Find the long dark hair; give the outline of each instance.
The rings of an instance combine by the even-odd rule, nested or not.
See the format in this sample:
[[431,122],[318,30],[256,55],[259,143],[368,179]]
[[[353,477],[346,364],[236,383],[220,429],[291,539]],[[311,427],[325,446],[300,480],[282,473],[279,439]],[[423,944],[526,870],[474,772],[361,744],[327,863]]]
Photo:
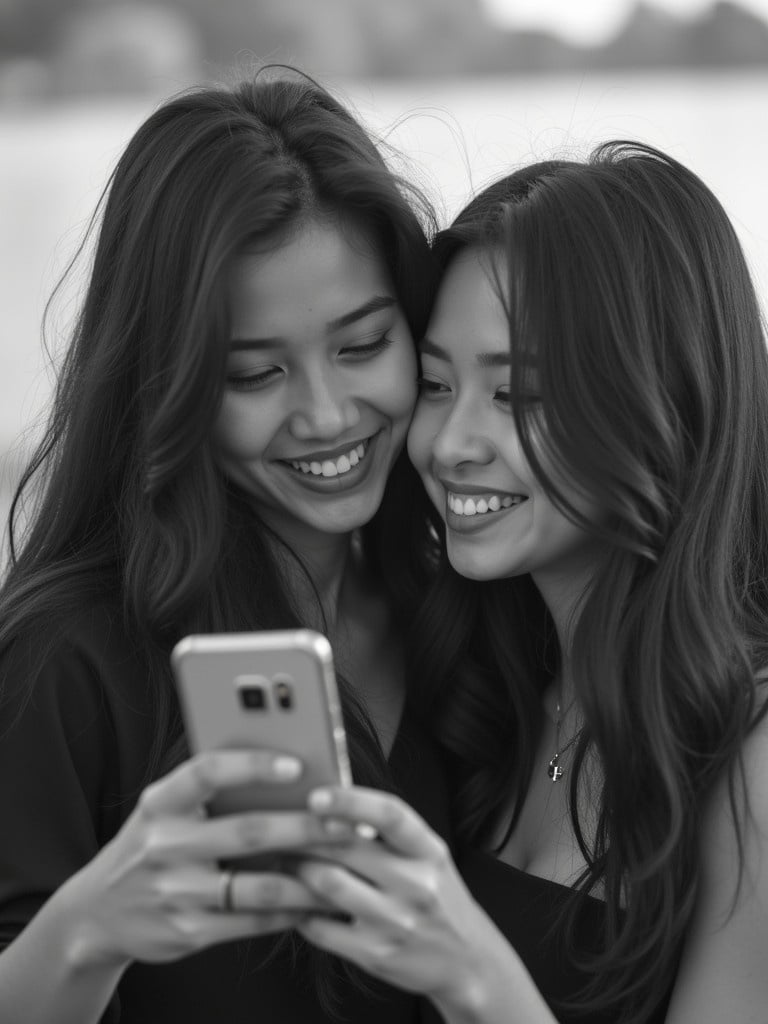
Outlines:
[[[768,358],[760,310],[738,239],[721,205],[699,178],[665,154],[637,143],[613,142],[598,147],[587,162],[545,161],[512,174],[479,194],[436,241],[435,252],[443,269],[466,246],[487,252],[509,320],[514,421],[525,456],[550,496],[566,515],[602,540],[600,561],[578,613],[569,657],[584,723],[569,779],[572,824],[588,866],[575,888],[585,893],[603,885],[608,909],[604,953],[581,964],[588,969],[580,1010],[612,1009],[618,1022],[643,1022],[671,983],[699,883],[698,846],[704,803],[716,780],[727,774],[734,813],[741,804],[740,747],[763,708],[757,700],[755,678],[768,656]],[[414,691],[455,766],[457,825],[463,842],[489,845],[512,787],[516,821],[532,774],[542,690],[556,670],[560,655],[552,621],[529,576],[480,584],[460,579],[437,551],[426,607],[415,623]],[[589,789],[585,759],[592,750],[601,762],[600,788],[589,797],[598,822],[593,840],[579,819],[577,794]],[[541,419],[532,420],[520,398],[526,389],[523,349],[535,351],[540,380]],[[605,522],[591,524],[569,503],[557,480],[570,480],[605,510]],[[429,566],[422,560],[419,578],[429,579]]]
[[[154,740],[146,781],[160,774],[183,756],[185,748],[168,662],[169,647],[184,633],[286,627],[302,624],[272,552],[275,544],[244,494],[225,479],[215,464],[209,440],[224,385],[228,325],[227,276],[233,261],[242,251],[274,247],[301,218],[331,213],[350,221],[366,233],[381,254],[412,332],[418,338],[428,317],[433,267],[427,236],[433,222],[429,205],[412,187],[392,174],[368,134],[336,99],[306,76],[285,68],[268,68],[236,86],[193,89],[163,104],[138,129],[119,161],[102,198],[99,234],[87,293],[61,373],[49,425],[16,491],[11,518],[11,565],[0,596],[0,652],[20,635],[54,637],[53,625],[79,603],[117,596],[126,630],[144,661],[152,695]],[[404,455],[399,458],[380,510],[361,540],[373,568],[388,585],[392,550],[407,527],[407,504],[419,484]],[[386,762],[350,687],[342,687],[355,776],[363,783],[386,785]],[[48,653],[42,641],[34,645],[29,688]],[[25,503],[32,508],[23,531],[19,514]]]

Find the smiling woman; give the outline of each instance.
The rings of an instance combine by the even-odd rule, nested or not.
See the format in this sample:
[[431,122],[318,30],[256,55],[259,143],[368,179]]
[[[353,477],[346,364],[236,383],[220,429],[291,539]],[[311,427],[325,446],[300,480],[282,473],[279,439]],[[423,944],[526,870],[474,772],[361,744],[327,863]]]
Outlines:
[[296,230],[275,252],[245,254],[236,262],[231,279],[232,323],[225,392],[214,430],[221,465],[252,499],[261,519],[303,550],[312,532],[345,534],[371,519],[381,503],[387,479],[404,443],[416,396],[416,357],[410,331],[386,269],[369,240],[355,225],[321,213]]
[[414,566],[425,591],[413,617],[410,698],[423,713],[448,760],[459,857],[400,799],[377,791],[329,789],[313,796],[317,816],[375,827],[381,839],[374,847],[336,849],[300,869],[300,878],[339,910],[337,919],[311,918],[297,926],[307,938],[431,999],[443,1022],[495,1024],[748,1024],[765,1019],[768,867],[768,350],[756,294],[735,231],[720,203],[696,175],[662,152],[635,142],[600,145],[587,161],[550,160],[513,171],[478,194],[435,241],[443,276],[421,351],[420,395],[407,445],[435,508],[424,520],[424,542],[434,553]]
[[[481,249],[470,248],[451,263],[444,277],[430,323],[429,335],[420,344],[422,374],[420,379],[421,401],[408,440],[409,455],[423,478],[430,497],[445,519],[447,552],[453,567],[467,578],[484,579],[491,573],[506,576],[534,573],[540,581],[552,565],[561,576],[567,559],[577,578],[579,561],[588,570],[588,535],[560,511],[532,469],[510,423],[513,397],[510,385],[511,356],[507,315],[497,295],[493,262]],[[542,403],[534,369],[526,369],[524,401],[530,417]],[[581,505],[584,516],[594,515],[571,487],[564,485],[568,501]]]
[[416,999],[318,954],[297,938],[272,939],[324,906],[296,876],[268,871],[221,872],[217,860],[339,842],[306,813],[253,813],[206,819],[205,804],[221,790],[256,780],[277,787],[302,771],[302,764],[278,750],[230,751],[188,758],[171,677],[168,653],[184,634],[305,626],[322,628],[332,639],[356,780],[398,789],[445,831],[447,798],[434,748],[404,712],[403,622],[390,554],[407,536],[409,503],[419,484],[402,451],[416,396],[415,338],[424,330],[433,284],[427,204],[392,175],[366,133],[326,91],[297,73],[275,68],[231,89],[195,89],[159,107],[130,140],[105,193],[91,278],[44,438],[17,492],[17,508],[39,475],[38,503],[24,533],[15,522],[13,563],[0,596],[0,776],[15,782],[0,795],[0,1019],[43,1023],[319,1022],[342,1018],[402,1024],[417,1014]]

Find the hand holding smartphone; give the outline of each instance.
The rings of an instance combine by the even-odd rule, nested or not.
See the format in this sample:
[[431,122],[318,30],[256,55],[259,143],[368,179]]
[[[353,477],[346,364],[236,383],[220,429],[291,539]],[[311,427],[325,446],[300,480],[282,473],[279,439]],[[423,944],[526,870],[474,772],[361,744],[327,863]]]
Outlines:
[[330,644],[323,635],[309,629],[189,635],[177,643],[170,655],[187,735],[192,753],[210,749],[262,748],[296,756],[303,764],[302,774],[294,781],[273,785],[263,783],[240,787],[218,794],[208,807],[212,815],[263,810],[306,811],[308,792],[321,785],[352,785],[351,772]]

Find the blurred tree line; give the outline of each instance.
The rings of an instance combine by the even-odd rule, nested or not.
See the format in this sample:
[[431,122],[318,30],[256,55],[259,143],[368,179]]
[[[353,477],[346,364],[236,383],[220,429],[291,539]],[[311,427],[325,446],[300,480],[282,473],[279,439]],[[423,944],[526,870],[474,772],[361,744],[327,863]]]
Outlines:
[[614,39],[598,47],[573,46],[550,32],[502,30],[489,20],[480,0],[163,0],[0,0],[0,64],[6,66],[5,85],[12,79],[11,68],[32,83],[37,73],[39,90],[60,92],[137,87],[154,79],[216,77],[219,70],[250,59],[292,62],[320,75],[406,76],[565,71],[600,68],[768,66],[768,25],[732,0],[721,0],[694,18],[679,19],[648,3],[640,2]]

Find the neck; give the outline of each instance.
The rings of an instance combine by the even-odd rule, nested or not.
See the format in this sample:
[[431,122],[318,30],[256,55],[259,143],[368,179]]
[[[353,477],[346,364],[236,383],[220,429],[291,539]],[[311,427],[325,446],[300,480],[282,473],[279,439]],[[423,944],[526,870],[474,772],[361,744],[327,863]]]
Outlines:
[[554,623],[557,634],[563,665],[567,662],[571,639],[580,601],[587,581],[576,580],[571,576],[566,578],[544,573],[536,573],[532,578],[542,596]]
[[580,605],[587,594],[593,577],[595,566],[594,552],[587,548],[576,553],[568,560],[543,568],[532,573],[532,578],[544,601],[552,618],[557,634],[561,655],[561,671],[565,681],[569,677],[568,664],[572,636],[578,617]]
[[575,723],[580,719],[579,711],[576,705],[572,681],[567,665],[563,670],[554,677],[542,694],[542,706],[547,717],[558,727],[565,727],[567,733],[572,734],[576,731]]
[[285,531],[280,530],[280,537],[298,558],[306,573],[296,564],[296,560],[280,546],[276,545],[275,553],[284,577],[287,588],[302,620],[312,627],[334,632],[339,618],[347,575],[354,562],[352,555],[353,534],[314,533],[310,536],[305,534],[300,537],[286,536]]
[[544,693],[544,708],[553,721],[559,718],[561,722],[568,712],[573,709],[574,699],[571,664],[572,637],[578,618],[581,603],[587,594],[592,576],[592,564],[578,571],[560,572],[548,571],[536,572],[532,577],[546,604],[555,625],[560,653],[560,671]]
[[[352,562],[352,539],[350,534],[325,537],[323,543],[316,545],[309,551],[305,550],[301,555],[319,597],[324,616],[331,630],[336,627],[339,618],[345,582]],[[316,597],[312,594],[313,604]]]

